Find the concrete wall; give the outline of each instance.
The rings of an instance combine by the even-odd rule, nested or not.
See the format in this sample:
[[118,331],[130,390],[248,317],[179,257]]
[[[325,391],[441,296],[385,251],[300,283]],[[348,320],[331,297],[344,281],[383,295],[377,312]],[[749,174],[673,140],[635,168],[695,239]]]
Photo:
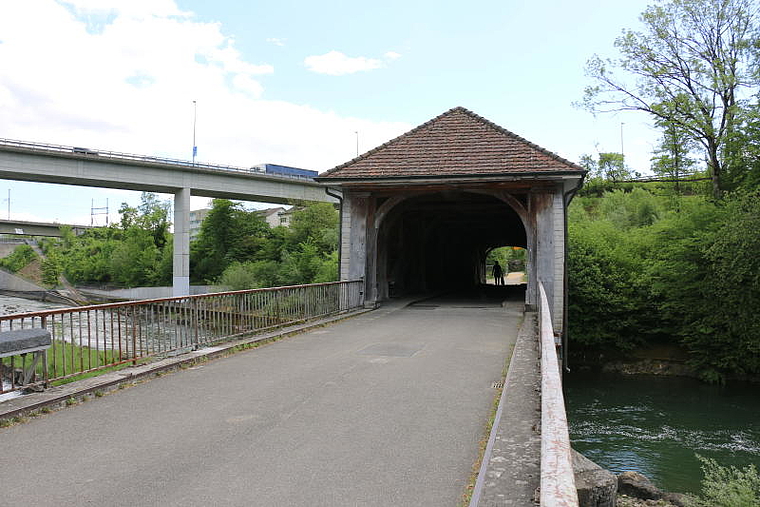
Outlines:
[[24,279],[2,269],[0,269],[0,289],[22,292],[37,291],[47,291],[47,289]]
[[[81,291],[86,294],[117,299],[134,300],[153,299],[173,297],[173,287],[135,287],[137,288],[119,289],[108,291],[104,290],[86,289]],[[189,290],[191,295],[204,294],[214,292],[218,292],[222,289],[212,286],[190,286]]]

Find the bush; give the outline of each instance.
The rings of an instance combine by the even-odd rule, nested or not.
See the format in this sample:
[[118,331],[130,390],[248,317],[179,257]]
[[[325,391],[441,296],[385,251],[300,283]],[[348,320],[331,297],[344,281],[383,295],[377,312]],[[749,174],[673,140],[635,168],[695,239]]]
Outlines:
[[569,212],[568,263],[569,287],[569,337],[580,346],[624,350],[647,341],[678,343],[687,349],[692,365],[706,381],[722,381],[730,375],[752,375],[760,373],[760,320],[756,317],[760,302],[760,195],[760,191],[734,194],[717,203],[700,197],[683,197],[669,209],[666,202],[640,189],[632,192],[608,192],[601,199],[579,198],[573,204]]
[[56,261],[49,257],[43,261],[41,266],[42,274],[42,279],[43,283],[50,287],[55,287],[58,283],[58,278],[60,274],[60,267]]
[[641,344],[651,328],[652,313],[649,309],[644,272],[643,258],[635,254],[635,245],[630,234],[625,234],[608,221],[599,221],[572,225],[570,229],[568,266],[569,278],[569,331],[573,340],[585,346],[626,350]]
[[226,268],[219,279],[218,284],[228,290],[244,290],[259,287],[253,268],[253,263],[244,263],[236,262]]
[[25,267],[37,258],[37,256],[32,247],[26,244],[22,244],[15,248],[10,255],[0,260],[0,266],[5,268],[14,273],[19,271]]
[[702,468],[704,475],[702,482],[702,490],[700,496],[692,500],[689,505],[696,507],[757,507],[760,503],[760,477],[756,467],[752,464],[740,470],[734,466],[726,467],[721,466],[714,460],[697,456],[702,463]]

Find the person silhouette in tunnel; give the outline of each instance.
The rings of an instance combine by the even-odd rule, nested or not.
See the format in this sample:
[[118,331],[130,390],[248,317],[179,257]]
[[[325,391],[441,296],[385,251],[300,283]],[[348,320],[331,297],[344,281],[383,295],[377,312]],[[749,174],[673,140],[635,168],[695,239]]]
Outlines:
[[503,270],[498,261],[495,261],[492,271],[493,276],[495,281],[495,285],[505,285],[504,275]]

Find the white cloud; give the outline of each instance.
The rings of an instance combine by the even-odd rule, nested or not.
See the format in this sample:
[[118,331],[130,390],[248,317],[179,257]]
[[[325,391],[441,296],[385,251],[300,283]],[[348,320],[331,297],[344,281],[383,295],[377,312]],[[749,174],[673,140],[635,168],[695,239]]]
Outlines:
[[78,13],[117,13],[122,15],[143,17],[152,15],[159,16],[187,16],[191,13],[181,11],[177,6],[174,0],[61,0],[63,4],[73,7]]
[[[410,129],[409,124],[363,120],[284,101],[266,100],[265,75],[275,70],[263,61],[251,61],[238,51],[219,23],[205,23],[181,12],[173,1],[78,0],[65,3],[53,0],[1,0],[0,11],[0,138],[7,138],[184,159],[192,157],[193,121],[193,100],[197,101],[197,141],[199,161],[248,167],[265,161],[319,170],[327,169],[355,157],[355,131],[360,131],[362,152]],[[110,14],[99,17],[97,33],[90,29],[90,20],[82,16],[82,9],[105,5]],[[59,211],[67,207],[59,204],[48,218],[37,201],[39,220],[70,220]]]
[[237,90],[247,94],[253,98],[259,98],[263,92],[263,88],[260,83],[254,80],[247,76],[243,75],[237,75],[233,80],[233,84]]
[[285,38],[267,38],[266,41],[267,42],[277,46],[281,47],[285,46],[285,42],[288,40]]
[[307,68],[313,72],[337,76],[381,68],[385,65],[382,60],[363,57],[350,57],[340,52],[334,50],[322,55],[315,55],[306,57],[304,61]]
[[391,51],[384,53],[384,56],[387,60],[392,61],[397,59],[401,57],[402,55],[396,52]]

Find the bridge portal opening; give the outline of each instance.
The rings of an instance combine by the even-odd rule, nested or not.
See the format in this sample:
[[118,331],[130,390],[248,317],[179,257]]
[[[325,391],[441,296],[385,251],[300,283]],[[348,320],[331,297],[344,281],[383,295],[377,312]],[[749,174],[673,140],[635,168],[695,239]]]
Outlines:
[[494,276],[494,268],[497,261],[505,277],[507,283],[514,284],[519,282],[524,283],[528,260],[527,249],[521,246],[511,245],[506,245],[489,249],[486,254],[485,269],[485,283],[493,285],[497,285],[497,281]]
[[[408,295],[452,291],[460,292],[480,287],[486,283],[488,253],[504,244],[527,248],[527,235],[521,219],[508,203],[492,195],[462,191],[444,191],[406,198],[389,210],[380,224],[377,243],[377,278],[379,299]],[[378,199],[378,205],[382,206],[383,199]]]

